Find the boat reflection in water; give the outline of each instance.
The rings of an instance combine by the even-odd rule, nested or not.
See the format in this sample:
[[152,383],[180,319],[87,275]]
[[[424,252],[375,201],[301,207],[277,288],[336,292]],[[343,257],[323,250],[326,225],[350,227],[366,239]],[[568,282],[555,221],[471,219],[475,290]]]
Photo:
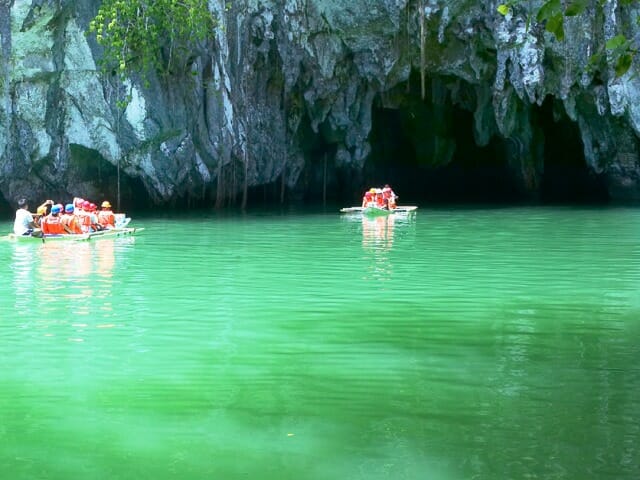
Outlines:
[[370,218],[362,215],[362,233],[363,237],[362,244],[365,249],[382,250],[390,250],[393,245],[395,219],[395,215],[382,216]]
[[77,241],[46,242],[39,244],[14,244],[12,256],[13,286],[15,293],[14,305],[16,314],[38,329],[44,329],[43,335],[53,336],[57,326],[64,325],[76,327],[100,326],[105,324],[105,319],[113,316],[115,303],[113,285],[114,270],[117,264],[117,250],[125,244],[134,242],[134,237],[112,239],[103,239],[95,242]]
[[373,217],[361,216],[362,234],[362,242],[363,250],[367,256],[371,261],[367,278],[378,281],[387,281],[391,279],[393,275],[393,264],[391,256],[394,246],[398,241],[403,239],[410,230],[412,225],[414,225],[415,215],[402,215],[390,214],[392,215]]

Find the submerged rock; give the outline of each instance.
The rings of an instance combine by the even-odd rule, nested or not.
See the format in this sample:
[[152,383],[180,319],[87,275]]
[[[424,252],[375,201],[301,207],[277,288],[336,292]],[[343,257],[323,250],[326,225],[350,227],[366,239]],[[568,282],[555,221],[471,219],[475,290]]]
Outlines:
[[[377,149],[371,136],[376,109],[401,111],[413,129],[406,138],[413,142],[416,168],[436,170],[453,162],[463,134],[479,148],[498,144],[513,186],[523,196],[538,196],[549,159],[538,115],[546,102],[552,101],[554,118],[574,123],[581,138],[585,169],[605,183],[608,195],[616,199],[639,199],[638,135],[640,131],[640,84],[635,63],[620,79],[615,76],[613,58],[606,57],[601,71],[587,71],[591,55],[618,33],[637,36],[637,9],[608,0],[602,12],[590,8],[580,16],[565,19],[566,41],[559,42],[521,5],[505,16],[497,13],[497,1],[473,2],[469,0],[274,0],[234,2],[228,12],[223,1],[209,3],[221,22],[214,42],[187,62],[188,70],[168,78],[151,78],[148,84],[133,76],[124,82],[99,70],[101,49],[85,31],[100,2],[87,0],[54,2],[17,0],[0,0],[0,190],[5,199],[84,196],[113,199],[119,194],[130,203],[143,192],[144,202],[156,205],[187,201],[223,205],[239,199],[244,188],[272,185],[273,196],[319,194],[325,181],[337,188],[342,177],[356,183]],[[451,120],[457,111],[468,112],[473,121],[467,133]],[[124,111],[119,102],[130,99]]]

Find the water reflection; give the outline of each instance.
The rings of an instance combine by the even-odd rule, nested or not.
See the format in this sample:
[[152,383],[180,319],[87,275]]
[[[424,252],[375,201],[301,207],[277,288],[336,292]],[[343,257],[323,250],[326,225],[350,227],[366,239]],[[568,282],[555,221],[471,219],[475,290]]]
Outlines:
[[95,315],[98,311],[103,317],[113,311],[113,280],[117,248],[133,241],[132,237],[122,239],[106,239],[95,242],[46,242],[42,244],[14,244],[12,255],[13,286],[15,290],[14,303],[16,314],[30,316],[36,309],[44,319],[49,314],[54,315],[66,309],[72,317]]
[[379,217],[369,218],[363,215],[362,218],[362,233],[363,237],[362,244],[365,249],[382,250],[390,250],[393,245],[395,220],[395,215],[383,216]]

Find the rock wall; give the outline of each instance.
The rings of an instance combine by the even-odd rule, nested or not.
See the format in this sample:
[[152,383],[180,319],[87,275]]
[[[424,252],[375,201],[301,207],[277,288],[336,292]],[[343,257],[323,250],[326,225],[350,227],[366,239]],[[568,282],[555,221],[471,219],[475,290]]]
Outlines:
[[[580,16],[566,19],[566,41],[559,42],[529,17],[526,7],[537,8],[542,2],[524,2],[505,17],[497,13],[497,1],[445,0],[239,0],[225,11],[225,2],[212,0],[209,7],[221,20],[215,41],[189,60],[187,71],[165,78],[152,78],[148,85],[134,76],[125,81],[99,71],[100,48],[86,30],[100,3],[92,0],[0,0],[0,191],[7,202],[23,196],[36,200],[46,197],[67,198],[78,195],[97,199],[123,197],[124,203],[142,195],[151,204],[168,204],[184,201],[222,206],[239,198],[244,188],[271,185],[281,192],[317,191],[325,163],[331,178],[353,175],[356,180],[371,154],[372,107],[399,108],[429,102],[433,122],[442,121],[440,105],[450,104],[473,113],[473,128],[468,135],[480,146],[496,138],[503,139],[512,180],[523,193],[536,195],[544,169],[539,127],[532,114],[550,97],[556,110],[579,126],[587,168],[603,178],[612,199],[639,199],[640,78],[636,61],[628,73],[616,79],[610,57],[602,72],[585,73],[591,54],[619,32],[635,39],[640,32],[635,20],[639,10],[606,0],[604,14],[593,7]],[[446,128],[424,131],[425,141],[435,145],[422,161],[435,167],[448,164],[456,147]],[[425,100],[406,97],[424,94],[408,88],[412,77],[424,80]],[[127,109],[119,108],[119,99],[130,98]]]

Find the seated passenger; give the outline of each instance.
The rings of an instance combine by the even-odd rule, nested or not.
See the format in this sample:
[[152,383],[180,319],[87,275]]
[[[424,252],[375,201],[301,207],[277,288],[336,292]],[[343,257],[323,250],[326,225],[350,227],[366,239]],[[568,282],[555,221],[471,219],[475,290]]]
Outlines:
[[98,221],[100,225],[104,228],[109,228],[107,229],[115,228],[115,216],[111,209],[111,205],[109,201],[103,201],[101,205],[102,209],[98,214]]
[[78,217],[74,213],[74,208],[73,204],[67,204],[65,207],[65,213],[62,217],[62,224],[67,227],[67,232],[74,234],[79,234],[83,233]]
[[18,201],[18,208],[16,212],[14,224],[14,234],[21,236],[27,235],[36,236],[41,236],[41,231],[35,227],[37,227],[32,214],[29,211],[29,206],[26,199],[23,198]]
[[369,190],[365,192],[362,202],[362,208],[366,208],[372,201],[372,195],[370,191]]
[[61,211],[60,207],[57,205],[51,206],[51,213],[48,215],[42,218],[41,224],[42,232],[45,234],[62,234],[71,233],[71,231],[62,223],[62,219],[60,215]]

